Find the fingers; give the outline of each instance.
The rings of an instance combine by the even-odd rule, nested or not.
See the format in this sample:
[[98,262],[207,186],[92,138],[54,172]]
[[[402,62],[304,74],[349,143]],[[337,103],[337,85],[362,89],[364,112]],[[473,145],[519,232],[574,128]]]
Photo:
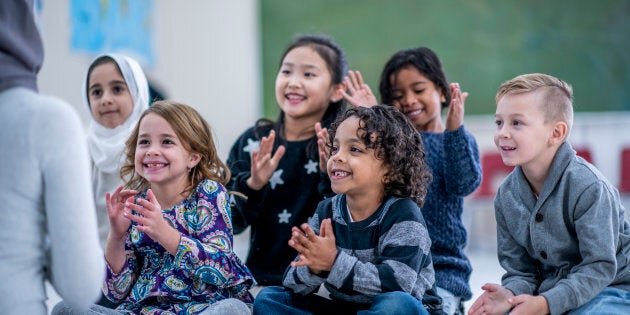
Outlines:
[[272,164],[274,169],[276,168],[279,163],[280,159],[284,156],[286,148],[282,145],[278,147],[278,148],[271,159]]
[[[158,201],[151,189],[148,189],[147,195],[148,202],[150,205],[148,208],[151,210],[161,210],[161,206],[160,206]],[[147,200],[140,199],[141,202],[146,204]]]
[[528,299],[529,295],[521,294],[510,298],[506,301],[513,306],[520,304],[524,302]]
[[303,223],[301,226],[301,230],[302,230],[305,236],[308,240],[314,240],[317,235],[315,233],[311,227],[307,223]]
[[490,292],[498,292],[501,287],[500,285],[492,283],[485,283],[481,288],[482,290]]
[[299,255],[297,261],[293,261],[289,264],[293,267],[306,266],[309,264],[308,259],[303,255]]
[[329,238],[331,237],[334,238],[334,235],[332,227],[332,222],[330,218],[327,218],[322,221],[320,228],[320,237]]

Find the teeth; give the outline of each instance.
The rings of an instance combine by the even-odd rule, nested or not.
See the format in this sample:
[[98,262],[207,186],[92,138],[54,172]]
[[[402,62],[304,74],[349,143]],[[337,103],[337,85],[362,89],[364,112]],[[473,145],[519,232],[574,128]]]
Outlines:
[[335,171],[334,174],[334,176],[342,177],[343,176],[348,176],[349,173],[347,172],[339,171]]
[[166,165],[162,163],[146,163],[147,167],[154,168],[159,167],[163,167]]
[[287,95],[287,98],[290,100],[300,100],[305,98],[302,96],[296,95],[290,94],[292,95]]

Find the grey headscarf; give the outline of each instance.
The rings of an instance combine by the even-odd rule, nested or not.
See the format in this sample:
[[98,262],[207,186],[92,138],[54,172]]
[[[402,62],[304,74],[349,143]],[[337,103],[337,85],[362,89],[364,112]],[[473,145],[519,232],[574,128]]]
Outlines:
[[44,55],[43,47],[38,29],[35,22],[33,0],[1,0],[0,6],[0,92],[15,87],[24,87],[37,92],[37,74],[42,66]]

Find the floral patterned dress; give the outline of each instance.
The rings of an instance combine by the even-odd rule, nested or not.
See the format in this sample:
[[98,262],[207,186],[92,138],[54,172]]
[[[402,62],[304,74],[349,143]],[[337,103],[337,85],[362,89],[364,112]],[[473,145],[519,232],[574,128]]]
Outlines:
[[[224,186],[219,183],[206,179],[201,181],[190,196],[179,204],[162,212],[167,222],[181,233],[181,239],[176,255],[172,255],[146,234],[138,230],[134,221],[130,227],[125,246],[127,260],[121,272],[116,275],[108,266],[103,291],[109,299],[120,304],[117,309],[131,314],[198,314],[214,302],[228,298],[240,299],[251,307],[253,299],[248,289],[255,283],[253,277],[248,269],[233,252],[233,237],[228,194]],[[138,197],[146,198],[146,191],[138,193]]]

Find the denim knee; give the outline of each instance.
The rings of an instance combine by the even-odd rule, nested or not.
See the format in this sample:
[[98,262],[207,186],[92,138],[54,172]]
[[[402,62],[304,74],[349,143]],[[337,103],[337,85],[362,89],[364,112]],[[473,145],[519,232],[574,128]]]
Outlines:
[[292,297],[292,293],[284,288],[277,286],[270,286],[262,289],[257,295],[254,301],[253,310],[253,314],[278,314],[286,312],[290,309],[292,309],[292,305],[291,301]]
[[421,301],[414,297],[408,293],[400,291],[393,292],[388,292],[377,295],[374,299],[370,308],[367,312],[359,312],[359,314],[372,314],[370,313],[379,314],[428,314]]

